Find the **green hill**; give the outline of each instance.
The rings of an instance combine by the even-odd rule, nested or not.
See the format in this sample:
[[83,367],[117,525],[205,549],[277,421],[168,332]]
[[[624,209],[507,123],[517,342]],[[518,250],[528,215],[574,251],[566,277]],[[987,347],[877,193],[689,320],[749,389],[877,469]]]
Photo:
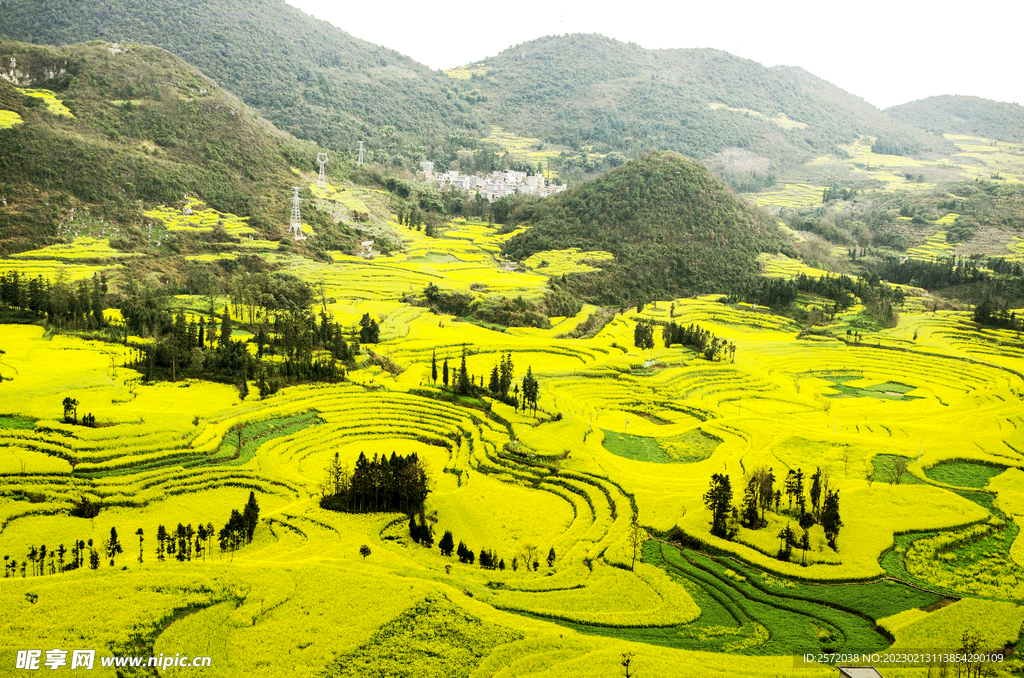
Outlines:
[[884,112],[894,120],[932,132],[984,137],[1019,143],[1024,142],[1024,106],[1014,103],[1005,103],[976,97],[947,95],[932,97],[888,108]]
[[[572,147],[591,146],[598,152],[619,151],[631,156],[647,151],[666,148],[721,164],[715,171],[747,191],[781,169],[828,152],[865,134],[894,141],[911,154],[953,149],[945,142],[885,116],[877,108],[798,67],[768,67],[712,49],[651,50],[599,36],[579,34],[541,38],[509,49],[492,58],[450,72],[454,77],[470,75],[470,82],[488,99],[479,105],[492,114],[494,123],[526,136],[537,136]],[[728,147],[741,150],[723,154]]]
[[617,304],[698,293],[723,292],[760,273],[761,268],[755,257],[761,252],[777,252],[784,242],[775,224],[766,215],[742,201],[705,167],[671,151],[651,153],[538,204],[535,215],[525,224],[533,227],[507,241],[503,254],[521,260],[537,252],[575,247],[585,250],[605,250],[615,255],[615,262],[601,262],[602,272],[570,275],[565,282],[571,292],[596,303]]
[[[131,47],[118,51],[98,43],[56,48],[0,41],[0,61],[5,67],[0,83],[0,110],[15,114],[20,121],[0,126],[0,209],[0,248],[15,252],[56,236],[57,223],[68,220],[73,210],[126,227],[124,240],[143,243],[144,210],[162,204],[182,206],[185,192],[219,211],[250,218],[249,225],[265,237],[280,237],[287,222],[290,187],[298,182],[292,167],[312,171],[318,148],[280,132],[233,96],[220,90],[213,82],[172,54],[153,47]],[[304,216],[327,236],[334,223],[310,209]],[[331,168],[335,177],[344,172],[344,163],[338,160]],[[39,96],[41,88],[54,94],[47,99]]]
[[220,86],[237,95],[283,130],[335,150],[352,154],[359,140],[366,140],[376,159],[387,165],[393,156],[414,156],[452,131],[479,125],[467,103],[459,99],[450,80],[398,52],[362,41],[279,0],[122,0],[100,4],[58,0],[3,0],[0,4],[0,38],[52,45],[80,43],[92,40],[155,45],[172,52],[214,79]]

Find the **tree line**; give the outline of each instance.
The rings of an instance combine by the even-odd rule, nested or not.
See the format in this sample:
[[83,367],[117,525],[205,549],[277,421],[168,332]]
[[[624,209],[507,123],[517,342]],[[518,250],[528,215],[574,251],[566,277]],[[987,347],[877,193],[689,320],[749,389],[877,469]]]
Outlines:
[[[174,531],[168,531],[163,524],[157,527],[156,559],[161,562],[170,557],[182,562],[205,557],[210,548],[212,539],[216,537],[222,552],[233,552],[245,544],[251,543],[259,518],[260,510],[254,492],[250,491],[248,501],[241,511],[234,509],[228,521],[220,531],[216,532],[212,523],[199,524],[197,528],[179,523]],[[112,568],[116,566],[117,557],[123,554],[125,548],[121,543],[116,527],[111,527],[109,538],[97,544],[93,539],[74,541],[70,550],[62,543],[55,549],[48,550],[45,545],[28,547],[27,559],[20,562],[9,555],[4,556],[4,578],[51,575],[87,567],[94,570],[101,566],[101,552]],[[139,537],[139,554],[137,560],[141,565],[144,561],[144,531],[140,526],[134,534]],[[91,504],[84,497],[80,504]]]
[[90,281],[81,280],[73,284],[66,282],[62,271],[53,282],[39,274],[34,277],[14,271],[8,271],[0,275],[0,303],[7,307],[28,312],[37,318],[45,317],[46,321],[59,329],[94,330],[107,326],[103,313],[108,287],[105,274],[94,275]]
[[[460,563],[473,565],[478,561],[481,569],[505,570],[507,566],[504,558],[495,551],[481,548],[478,555],[460,539],[456,547],[454,536],[450,530],[446,530],[437,544],[442,556],[449,557],[456,556]],[[523,567],[528,571],[537,571],[540,566],[540,549],[531,545],[526,545],[521,552],[512,557],[510,566],[514,572]],[[414,541],[427,548],[431,548],[433,544],[433,532],[431,527],[416,523],[415,517],[410,517],[410,534]],[[546,557],[547,567],[552,568],[557,557],[555,549],[551,546]]]
[[892,287],[884,282],[877,272],[872,271],[855,280],[849,276],[827,274],[816,278],[802,273],[788,281],[764,278],[746,282],[734,287],[734,291],[722,299],[727,303],[738,303],[742,302],[766,306],[780,313],[788,309],[801,293],[813,294],[832,301],[833,305],[829,312],[831,316],[854,305],[859,297],[869,314],[886,326],[894,326],[898,318],[895,306],[902,306],[906,295],[900,287]]

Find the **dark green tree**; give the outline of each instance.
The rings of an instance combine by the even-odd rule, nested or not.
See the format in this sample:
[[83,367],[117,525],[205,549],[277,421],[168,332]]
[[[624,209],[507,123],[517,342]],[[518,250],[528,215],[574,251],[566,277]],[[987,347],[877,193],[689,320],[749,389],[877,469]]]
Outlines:
[[371,548],[365,544],[360,547],[359,552],[364,559],[371,555]]
[[137,530],[135,534],[139,537],[140,548],[140,552],[138,560],[139,564],[143,563],[143,545],[144,535],[143,530],[140,526]]
[[431,365],[431,376],[432,382],[435,386],[438,376],[438,370],[436,360],[436,349],[434,349],[432,354]]
[[464,343],[462,350],[461,363],[456,379],[455,392],[462,395],[471,395],[473,390],[473,386],[468,372],[466,362],[467,350]]
[[247,543],[251,543],[256,528],[258,524],[260,510],[253,490],[251,491],[243,512],[243,518],[245,526],[245,535]]
[[552,567],[556,559],[555,548],[551,547],[547,556],[547,561],[549,568]]
[[73,424],[77,423],[77,407],[79,404],[78,400],[70,397],[64,397],[63,402],[64,422]]
[[443,384],[446,388],[449,384],[450,379],[448,361],[447,356],[443,363],[442,378]]
[[654,347],[653,332],[653,323],[646,320],[641,320],[636,325],[634,333],[634,345],[639,348],[644,349],[651,349]]
[[762,520],[758,504],[757,483],[754,477],[745,489],[742,502],[741,519],[741,524],[748,529],[759,529],[762,525]]
[[219,341],[221,348],[226,348],[231,341],[232,329],[232,323],[229,310],[226,305],[224,308],[221,325]]
[[110,565],[115,566],[115,557],[123,552],[122,547],[119,542],[117,533],[115,527],[111,527],[109,540],[106,542],[105,547],[106,555],[110,560]]
[[836,540],[841,527],[844,525],[840,517],[839,508],[838,490],[834,492],[830,490],[824,500],[822,511],[821,522],[828,544],[833,550],[837,550]]
[[488,388],[492,395],[496,397],[500,396],[500,384],[499,365],[497,362],[492,369],[490,376]]
[[729,476],[722,474],[713,474],[709,490],[704,496],[704,502],[706,506],[712,513],[712,523],[711,534],[725,539],[731,539],[734,535],[730,533],[728,525],[728,517],[732,509],[732,491]]
[[156,537],[158,542],[157,553],[157,558],[160,562],[165,560],[165,542],[167,538],[166,528],[162,525],[158,525]]
[[441,551],[442,555],[450,557],[454,549],[454,540],[451,531],[446,530],[439,543],[439,550]]
[[514,368],[511,353],[507,353],[501,361],[499,387],[502,398],[507,398],[509,390],[513,383],[514,379]]
[[529,366],[527,372],[522,381],[522,395],[523,399],[522,406],[524,410],[529,406],[536,412],[539,393],[539,383],[532,374],[532,366]]
[[379,343],[380,330],[377,322],[371,318],[368,312],[362,316],[359,323],[360,327],[360,342],[364,344],[371,343]]
[[812,483],[810,491],[810,498],[813,512],[817,515],[819,511],[821,492],[821,471],[820,466],[812,476]]
[[802,550],[802,556],[801,565],[806,567],[807,563],[806,562],[807,552],[810,548],[810,542],[809,529],[805,528],[802,536],[800,545]]

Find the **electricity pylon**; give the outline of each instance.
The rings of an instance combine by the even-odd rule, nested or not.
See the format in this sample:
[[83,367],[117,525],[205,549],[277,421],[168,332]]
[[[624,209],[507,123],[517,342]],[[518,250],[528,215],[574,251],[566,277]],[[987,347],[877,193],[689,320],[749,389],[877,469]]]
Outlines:
[[328,161],[328,157],[327,153],[318,153],[317,160],[320,167],[317,187],[326,190],[325,170],[325,166]]
[[300,200],[298,187],[292,187],[293,192],[290,230],[295,240],[302,240],[306,239],[303,233],[300,212]]

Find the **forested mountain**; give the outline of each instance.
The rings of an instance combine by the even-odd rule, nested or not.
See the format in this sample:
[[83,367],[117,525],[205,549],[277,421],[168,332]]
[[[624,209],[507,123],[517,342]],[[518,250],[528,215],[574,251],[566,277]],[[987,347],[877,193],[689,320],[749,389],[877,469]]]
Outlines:
[[326,147],[351,154],[364,139],[377,160],[387,165],[393,156],[426,156],[431,145],[445,142],[450,131],[480,126],[469,106],[456,95],[454,82],[398,52],[362,41],[279,0],[125,0],[98,3],[73,0],[0,0],[0,38],[54,45],[80,43],[92,40],[155,45],[174,53],[215,80],[220,86],[237,95],[282,129]]
[[[597,151],[620,151],[630,155],[657,149],[671,149],[704,160],[733,146],[755,154],[743,158],[743,170],[764,176],[796,162],[828,152],[863,135],[881,137],[900,145],[908,154],[948,148],[945,142],[885,116],[874,106],[797,67],[769,67],[713,49],[649,50],[596,35],[548,36],[507,49],[496,56],[460,69],[473,75],[471,82],[488,99],[479,106],[491,113],[495,123],[528,136],[539,136],[574,147],[593,145]],[[723,157],[723,176],[730,174],[729,160]]]
[[[166,51],[151,47],[127,47],[117,50],[100,43],[55,48],[0,41],[0,110],[12,111],[22,120],[0,131],[0,247],[13,252],[54,236],[60,222],[69,220],[72,210],[118,224],[125,239],[142,239],[143,210],[161,204],[182,206],[185,192],[220,211],[251,217],[249,225],[265,236],[278,237],[287,220],[290,189],[297,181],[291,167],[313,170],[317,149],[276,129],[233,96],[222,91],[211,80]],[[309,210],[303,217],[322,228],[333,226],[328,220],[319,225],[317,211]],[[42,87],[57,94],[49,101],[29,94]],[[332,168],[336,175],[344,170],[340,160]]]
[[755,257],[761,252],[778,252],[784,241],[774,222],[761,211],[746,204],[705,167],[672,151],[653,152],[538,204],[533,217],[526,223],[534,227],[508,241],[504,249],[505,255],[520,260],[540,251],[576,247],[582,250],[604,250],[614,254],[615,262],[600,261],[601,272],[569,275],[563,283],[569,291],[585,299],[606,304],[619,304],[700,293],[726,291],[760,273],[761,268]]
[[884,112],[893,119],[932,132],[977,136],[1018,143],[1024,142],[1024,106],[1014,103],[999,102],[978,97],[946,95],[932,97],[888,108]]

